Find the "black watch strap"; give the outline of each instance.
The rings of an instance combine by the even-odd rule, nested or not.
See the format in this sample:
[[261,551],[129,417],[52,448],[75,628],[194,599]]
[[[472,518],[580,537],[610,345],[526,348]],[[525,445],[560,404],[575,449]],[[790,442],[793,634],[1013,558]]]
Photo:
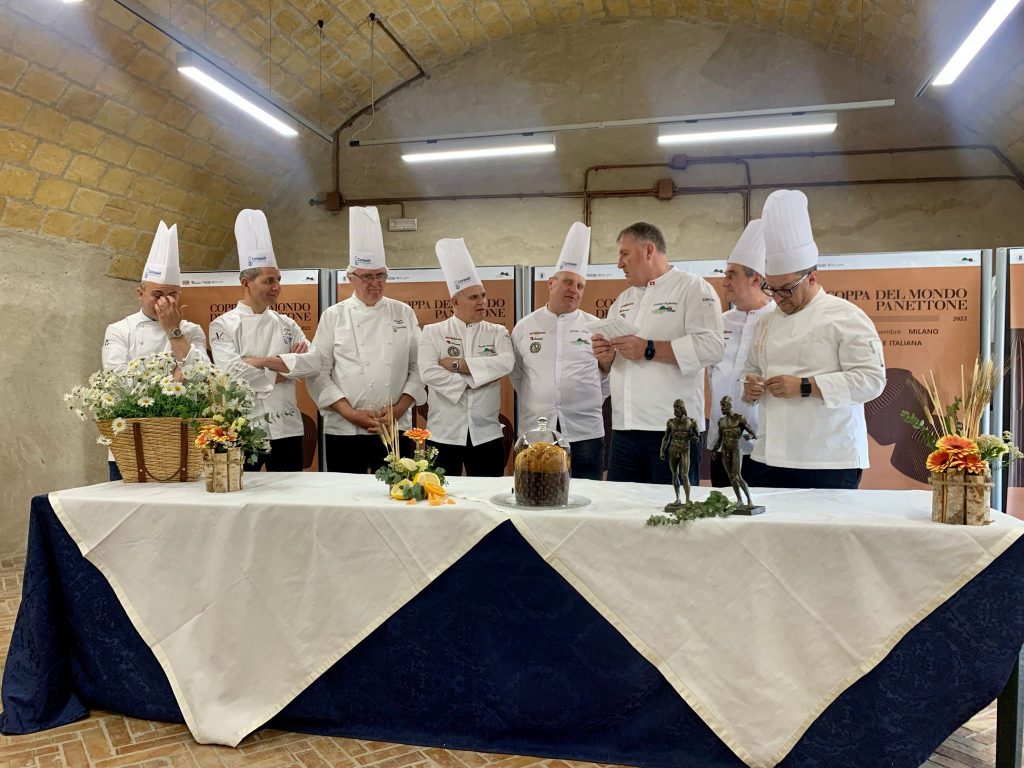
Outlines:
[[654,359],[655,355],[654,340],[647,340],[646,347],[644,351],[644,360],[650,360]]
[[800,388],[800,392],[801,396],[805,398],[810,396],[812,392],[811,384],[808,378],[801,378]]

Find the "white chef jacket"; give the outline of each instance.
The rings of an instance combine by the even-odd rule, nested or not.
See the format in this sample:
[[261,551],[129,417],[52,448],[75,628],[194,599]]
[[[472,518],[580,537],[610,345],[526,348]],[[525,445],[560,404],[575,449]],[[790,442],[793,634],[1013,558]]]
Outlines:
[[[163,352],[171,353],[170,340],[165,329],[157,320],[151,319],[141,310],[119,321],[107,326],[101,351],[102,368],[120,371],[125,370],[128,363],[132,360]],[[179,325],[184,337],[188,339],[191,345],[184,362],[185,365],[192,365],[198,362],[210,362],[206,350],[206,338],[200,326],[183,319]],[[113,454],[108,450],[108,461],[114,461]]]
[[641,339],[670,340],[676,359],[675,364],[643,359],[632,361],[616,354],[610,373],[613,425],[615,430],[643,430],[664,432],[667,421],[674,416],[673,405],[675,399],[683,399],[689,416],[703,423],[704,405],[704,368],[721,361],[724,350],[720,302],[711,285],[700,277],[673,268],[643,287],[630,287],[617,298],[609,310],[609,318],[621,318],[638,327]]
[[[295,380],[277,382],[277,371],[254,367],[242,361],[241,357],[259,357],[280,355],[288,352],[294,342],[308,342],[301,328],[293,319],[268,308],[262,314],[255,314],[249,305],[239,303],[236,307],[211,321],[209,328],[210,343],[214,362],[217,366],[247,383],[256,392],[257,400],[252,416],[254,421],[258,420],[271,440],[304,435],[302,416],[296,401]],[[271,420],[264,418],[267,414],[280,414]]]
[[[420,338],[418,355],[420,374],[428,389],[428,427],[436,443],[467,446],[467,431],[474,446],[500,438],[504,435],[498,418],[501,398],[500,380],[514,367],[514,356],[510,336],[504,326],[484,321],[468,325],[454,315],[446,320],[426,326]],[[446,357],[465,358],[468,362],[472,374],[456,373],[442,368],[437,361]]]
[[803,309],[790,316],[778,310],[765,315],[749,353],[744,372],[766,377],[785,375],[813,378],[823,397],[775,398],[766,392],[761,398],[760,427],[752,455],[755,460],[774,467],[809,469],[868,468],[868,446],[863,404],[877,397],[884,390],[886,375],[881,342],[873,323],[858,306],[820,290]]
[[[743,415],[754,434],[758,432],[758,403],[748,404],[742,400],[743,390],[742,378],[750,347],[756,335],[761,319],[775,308],[775,303],[771,300],[764,306],[746,313],[734,307],[722,314],[725,349],[723,359],[710,368],[711,398],[711,417],[708,427],[706,443],[709,449],[715,446],[719,436],[718,421],[722,416],[720,401],[725,395],[731,397],[734,412]],[[754,441],[744,434],[739,443],[741,453],[745,456],[751,455]]]
[[592,351],[591,334],[585,325],[598,319],[578,309],[566,314],[556,315],[545,306],[520,319],[513,330],[511,338],[515,356],[515,365],[509,377],[519,396],[519,433],[536,428],[538,417],[545,417],[552,428],[556,425],[564,438],[571,442],[604,437],[603,402],[608,393],[606,376],[602,374]]
[[[164,352],[171,353],[170,340],[163,326],[156,320],[151,319],[141,310],[119,321],[107,326],[101,351],[103,369],[124,370],[130,361],[136,359]],[[180,324],[180,330],[192,345],[183,364],[192,365],[198,362],[210,362],[206,350],[206,338],[200,326],[183,319]]]
[[[415,312],[406,304],[383,296],[374,306],[368,306],[354,295],[324,310],[309,353],[281,355],[293,378],[306,378],[306,385],[324,417],[325,434],[345,436],[373,434],[347,420],[329,406],[344,398],[356,410],[375,410],[397,402],[403,394],[409,394],[418,405],[425,401],[426,395],[418,370],[416,357],[420,331]],[[396,423],[400,429],[409,429],[412,423],[412,407]]]

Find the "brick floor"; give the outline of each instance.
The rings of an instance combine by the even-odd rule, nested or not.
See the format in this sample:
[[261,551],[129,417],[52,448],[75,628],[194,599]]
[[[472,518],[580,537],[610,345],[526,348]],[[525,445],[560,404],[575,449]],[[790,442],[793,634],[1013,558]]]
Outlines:
[[[246,738],[237,749],[196,744],[184,726],[139,720],[96,710],[88,719],[60,728],[22,737],[0,736],[0,768],[47,768],[65,765],[71,768],[235,768],[242,765],[263,768],[323,768],[332,767],[380,768],[588,768],[596,764],[431,748],[340,738],[303,735],[264,729]],[[995,705],[986,708],[949,737],[921,768],[987,768],[995,764]],[[21,594],[22,558],[0,560],[0,674],[3,668]]]

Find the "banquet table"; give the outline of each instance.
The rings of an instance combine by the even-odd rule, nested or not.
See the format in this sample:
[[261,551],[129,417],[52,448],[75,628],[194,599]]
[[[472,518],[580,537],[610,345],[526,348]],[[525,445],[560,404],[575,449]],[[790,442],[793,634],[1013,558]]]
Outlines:
[[241,493],[207,494],[202,484],[106,484],[36,496],[31,507],[24,591],[0,690],[0,732],[27,733],[72,722],[93,706],[149,719],[185,722],[198,742],[234,745],[260,726],[388,741],[648,766],[919,766],[953,730],[1004,690],[999,729],[1007,736],[1000,760],[1020,749],[1017,665],[1024,637],[1024,523],[998,514],[989,527],[944,526],[930,522],[930,494],[918,492],[754,490],[768,513],[652,528],[643,523],[667,501],[666,488],[573,480],[572,493],[590,503],[574,509],[526,509],[507,506],[510,478],[454,478],[451,506],[392,502],[368,475],[249,474]]

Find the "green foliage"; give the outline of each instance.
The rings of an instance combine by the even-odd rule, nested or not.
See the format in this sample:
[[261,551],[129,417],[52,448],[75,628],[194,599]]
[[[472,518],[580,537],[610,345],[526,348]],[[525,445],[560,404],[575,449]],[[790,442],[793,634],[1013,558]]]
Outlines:
[[736,503],[719,491],[713,490],[706,501],[688,501],[677,507],[665,509],[668,514],[656,514],[648,518],[646,524],[650,526],[673,525],[702,518],[727,517],[732,515],[736,507]]
[[913,428],[915,433],[915,437],[921,441],[930,451],[934,451],[939,436],[935,434],[933,430],[926,421],[915,414],[905,410],[899,413],[903,421]]

